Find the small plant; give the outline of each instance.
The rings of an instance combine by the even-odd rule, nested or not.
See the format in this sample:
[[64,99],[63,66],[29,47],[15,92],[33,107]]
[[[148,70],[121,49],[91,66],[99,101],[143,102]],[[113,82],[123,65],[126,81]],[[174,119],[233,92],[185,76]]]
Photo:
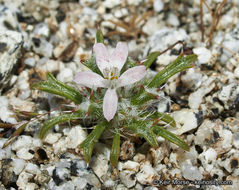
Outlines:
[[40,131],[40,139],[44,138],[48,131],[58,123],[67,122],[75,120],[87,122],[94,127],[90,134],[87,137],[79,146],[82,151],[82,155],[86,162],[90,161],[95,142],[97,142],[105,130],[111,130],[113,141],[111,150],[110,161],[113,166],[117,165],[120,149],[120,140],[121,136],[135,136],[143,137],[153,147],[159,146],[155,137],[161,136],[185,150],[189,150],[188,145],[178,137],[165,129],[168,126],[176,127],[176,123],[172,117],[165,113],[160,113],[156,110],[152,109],[152,103],[158,99],[158,88],[163,84],[172,76],[177,73],[193,66],[193,62],[198,58],[193,54],[186,56],[182,54],[172,63],[155,75],[151,77],[147,73],[149,67],[156,59],[160,52],[154,52],[149,55],[144,63],[140,64],[132,61],[128,58],[128,50],[126,44],[119,42],[113,54],[109,55],[104,43],[102,32],[98,30],[96,36],[96,43],[93,48],[94,54],[90,59],[83,62],[91,71],[78,73],[75,77],[74,81],[82,86],[81,90],[79,91],[59,81],[50,73],[47,74],[47,80],[33,84],[33,89],[37,89],[64,97],[74,102],[78,107],[68,113],[63,113],[44,122]]

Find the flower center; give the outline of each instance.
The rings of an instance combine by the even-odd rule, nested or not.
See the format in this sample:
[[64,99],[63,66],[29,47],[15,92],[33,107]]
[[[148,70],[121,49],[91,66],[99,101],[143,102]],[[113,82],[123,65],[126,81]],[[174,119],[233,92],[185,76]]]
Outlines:
[[107,78],[108,82],[109,88],[113,89],[114,87],[115,89],[119,78],[119,71],[117,67],[113,67],[109,68],[105,68],[103,72],[103,74],[106,80]]

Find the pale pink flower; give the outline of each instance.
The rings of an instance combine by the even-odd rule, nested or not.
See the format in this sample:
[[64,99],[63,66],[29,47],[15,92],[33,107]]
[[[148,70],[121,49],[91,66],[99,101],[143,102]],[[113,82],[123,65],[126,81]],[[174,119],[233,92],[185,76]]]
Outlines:
[[103,101],[103,113],[105,118],[109,121],[113,118],[117,110],[118,101],[118,97],[116,91],[117,88],[128,85],[132,84],[140,80],[145,76],[146,72],[146,66],[138,66],[131,68],[126,71],[120,76],[120,72],[122,68],[126,61],[128,54],[128,48],[125,43],[119,42],[116,47],[112,55],[109,54],[104,44],[100,43],[96,43],[93,48],[96,57],[96,61],[97,65],[104,77],[104,78],[98,74],[93,72],[81,72],[77,73],[74,79],[76,83],[86,86],[91,88],[98,87],[108,88],[105,94]]

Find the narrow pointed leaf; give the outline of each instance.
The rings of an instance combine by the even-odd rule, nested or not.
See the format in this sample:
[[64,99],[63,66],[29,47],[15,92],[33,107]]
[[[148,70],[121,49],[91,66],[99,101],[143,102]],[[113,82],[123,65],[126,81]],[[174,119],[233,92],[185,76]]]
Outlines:
[[28,123],[29,122],[24,122],[20,127],[15,130],[17,131],[14,131],[14,132],[8,140],[8,141],[5,142],[2,148],[5,148],[6,147],[16,139],[23,131],[26,127]]
[[158,98],[157,96],[142,89],[137,93],[137,95],[132,98],[131,103],[131,104],[136,105],[140,105],[144,104],[144,103],[149,101],[150,100],[156,99]]
[[32,88],[35,89],[40,90],[54,94],[64,97],[76,103],[76,104],[80,104],[82,101],[82,96],[78,91],[71,87],[63,83],[56,79],[55,78],[51,73],[47,73],[47,81],[40,82],[33,84]]
[[88,115],[89,113],[92,118],[93,116],[93,119],[100,119],[105,116],[103,116],[102,102],[97,103],[92,101],[90,105],[88,111]]
[[90,69],[90,70],[102,76],[103,76],[96,63],[95,57],[93,55],[91,58],[86,60],[81,63]]
[[190,68],[194,65],[192,63],[197,60],[197,55],[192,54],[192,55],[185,56],[183,55],[178,56],[178,57],[174,62],[170,64],[165,68],[162,70],[157,74],[154,77],[148,85],[149,88],[158,87],[164,83],[171,77],[177,73],[189,68]]
[[[176,123],[174,119],[168,114],[166,113],[156,112],[149,116],[149,119],[156,119],[160,121],[160,120],[163,121],[173,127],[176,127]],[[146,113],[142,116],[149,114],[150,113]]]
[[78,112],[67,114],[63,114],[59,116],[55,117],[52,118],[44,122],[43,125],[40,130],[40,134],[39,134],[41,139],[43,139],[48,131],[57,124],[65,122],[70,122],[68,121],[79,119],[81,116],[82,118],[83,112],[78,111],[80,112]]
[[153,147],[157,147],[158,145],[155,134],[153,133],[152,128],[152,122],[136,121],[127,126],[125,127],[133,131],[138,135],[144,137],[147,142]]
[[181,139],[174,134],[161,127],[157,126],[154,126],[153,129],[154,133],[157,135],[161,136],[167,140],[177,145],[187,151],[189,151],[189,146]]
[[117,167],[115,166],[117,165],[120,152],[120,136],[119,129],[114,135],[113,142],[111,150],[110,159],[110,161],[113,167]]
[[105,121],[101,123],[97,125],[96,125],[94,129],[80,145],[81,150],[82,148],[83,156],[84,160],[88,163],[90,160],[94,146],[95,142],[97,142],[99,138],[108,125],[109,123]]
[[96,33],[96,42],[99,43],[104,43],[104,39],[102,31],[99,29],[98,29]]
[[14,124],[6,123],[0,123],[0,128],[11,128],[15,125]]
[[145,63],[144,61],[144,64],[146,67],[147,70],[151,65],[157,58],[159,56],[160,52],[153,52],[151,53],[147,56]]

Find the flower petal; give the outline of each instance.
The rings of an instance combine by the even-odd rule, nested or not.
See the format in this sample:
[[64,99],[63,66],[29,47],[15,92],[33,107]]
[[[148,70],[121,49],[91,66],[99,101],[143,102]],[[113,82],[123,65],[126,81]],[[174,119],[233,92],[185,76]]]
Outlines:
[[116,67],[117,67],[119,71],[121,70],[126,61],[128,54],[128,48],[126,44],[122,42],[118,42],[116,47],[113,53],[110,57],[110,62],[111,66]]
[[131,68],[126,71],[120,76],[119,81],[120,79],[118,86],[116,87],[120,87],[132,84],[142,79],[146,74],[146,67],[144,66],[138,66]]
[[110,121],[114,116],[117,110],[118,101],[118,97],[116,91],[116,89],[108,89],[105,94],[103,101],[103,111],[104,117],[108,120],[106,121]]
[[74,81],[79,84],[86,86],[90,88],[97,87],[106,87],[107,82],[108,81],[99,75],[93,72],[79,72],[79,74],[78,72],[74,78]]
[[95,54],[96,58],[96,62],[98,67],[102,73],[103,75],[103,72],[104,68],[109,67],[109,64],[110,56],[107,49],[103,43],[96,43],[93,48],[93,50]]

